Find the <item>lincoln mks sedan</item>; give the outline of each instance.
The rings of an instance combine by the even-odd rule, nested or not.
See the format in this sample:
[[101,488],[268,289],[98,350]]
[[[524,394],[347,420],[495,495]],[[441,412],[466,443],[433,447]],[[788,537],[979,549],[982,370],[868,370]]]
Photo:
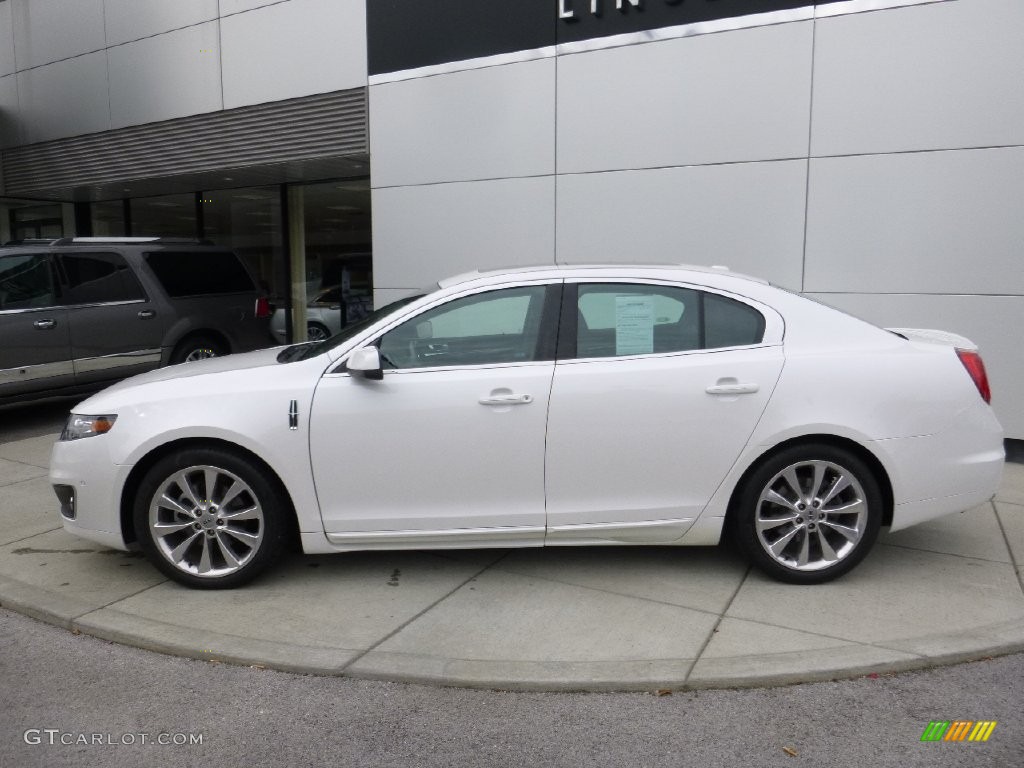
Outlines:
[[50,473],[66,530],[116,549],[140,548],[165,576],[195,588],[237,587],[257,576],[296,543],[307,553],[400,549],[625,545],[714,545],[729,535],[754,565],[781,581],[811,585],[843,575],[865,558],[883,526],[893,531],[972,507],[992,497],[1000,481],[1004,456],[1001,428],[992,411],[986,371],[975,345],[959,335],[930,329],[883,329],[762,281],[717,268],[666,266],[551,266],[464,275],[441,282],[433,291],[396,302],[326,340],[186,363],[135,376],[76,405],[54,450]]

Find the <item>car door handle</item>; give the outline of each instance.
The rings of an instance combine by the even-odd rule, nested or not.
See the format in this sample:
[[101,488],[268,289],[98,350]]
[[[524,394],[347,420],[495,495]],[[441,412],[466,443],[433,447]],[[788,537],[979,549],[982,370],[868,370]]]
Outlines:
[[140,310],[137,315],[139,319],[150,319],[155,317],[155,311],[151,310]]
[[53,319],[43,319],[39,320],[35,320],[33,324],[35,328],[42,330],[46,330],[54,328],[56,325],[56,321]]
[[489,405],[500,406],[507,405],[528,404],[533,401],[532,395],[526,394],[505,394],[480,398],[479,403],[483,405]]
[[720,395],[733,395],[755,393],[759,391],[759,385],[755,383],[741,383],[736,382],[732,383],[725,383],[713,385],[706,388],[707,394]]

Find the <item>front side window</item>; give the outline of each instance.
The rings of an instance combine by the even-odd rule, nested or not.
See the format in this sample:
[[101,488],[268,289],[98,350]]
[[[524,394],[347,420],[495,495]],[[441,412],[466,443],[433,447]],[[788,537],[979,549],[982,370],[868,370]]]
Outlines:
[[399,369],[429,367],[524,362],[540,359],[541,322],[546,292],[546,286],[530,286],[486,292],[456,299],[422,313],[385,334],[378,342],[383,363],[386,367]]
[[760,312],[744,303],[715,294],[682,287],[638,284],[602,284],[579,284],[577,298],[577,327],[575,357],[580,358],[609,357],[723,348],[761,343],[766,322]]
[[145,296],[139,283],[123,256],[117,253],[60,253],[60,266],[67,284],[63,304],[74,305],[144,300]]
[[13,254],[0,257],[0,310],[11,310],[53,306],[56,302],[49,257],[45,254]]

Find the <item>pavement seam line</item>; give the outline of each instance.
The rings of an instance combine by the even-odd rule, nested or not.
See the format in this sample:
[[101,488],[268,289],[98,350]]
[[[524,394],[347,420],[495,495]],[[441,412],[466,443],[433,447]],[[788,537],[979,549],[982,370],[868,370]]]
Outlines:
[[6,547],[26,541],[30,539],[63,529],[63,525],[59,525],[53,528],[26,536],[25,537],[0,544],[0,547]]
[[161,585],[168,583],[169,579],[166,578],[156,584],[150,585],[131,593],[117,598],[107,603],[91,609],[71,618],[70,620],[74,628],[84,632],[85,630],[77,626],[77,622],[81,619],[95,612],[109,608],[115,604],[136,596]]
[[1001,518],[999,512],[996,502],[993,500],[989,502],[993,509],[997,523],[1002,534],[1010,559],[1015,574],[1022,593],[1024,593],[1024,574],[1022,574],[1021,565],[1017,561],[1010,543],[1005,527]]
[[494,561],[489,563],[457,585],[449,591],[398,626],[379,640],[368,647],[363,651],[354,656],[350,661],[339,668],[337,674],[344,676],[349,668],[355,664],[424,615],[436,607],[467,584],[473,581],[510,554],[507,552]]
[[748,564],[747,569],[742,578],[730,597],[727,603],[719,615],[718,619],[708,634],[704,642],[698,651],[688,669],[683,679],[683,688],[688,690],[690,680],[696,666],[703,656],[736,598],[739,592],[748,579],[754,566]]
[[[576,588],[640,601],[668,607],[673,607],[709,615],[717,616],[721,615],[718,611],[688,606],[639,595],[624,593],[612,590],[584,585],[573,582],[518,571],[513,568],[505,568],[495,569],[518,576]],[[740,582],[745,578],[745,573]]]
[[878,545],[931,554],[946,555],[969,560],[975,560],[984,562],[1005,565],[1009,564],[1005,561],[972,555],[947,552],[902,544],[884,543]]

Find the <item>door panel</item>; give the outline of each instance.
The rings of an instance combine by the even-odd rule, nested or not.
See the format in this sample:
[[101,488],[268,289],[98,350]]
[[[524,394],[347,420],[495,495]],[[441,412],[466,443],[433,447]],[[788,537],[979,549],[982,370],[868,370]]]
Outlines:
[[470,529],[520,527],[516,543],[542,543],[544,531],[544,448],[547,407],[554,365],[551,361],[491,367],[388,371],[379,382],[343,374],[325,376],[316,390],[310,422],[310,449],[314,477],[326,532],[429,531],[463,529],[469,538],[477,534]]
[[[549,541],[598,540],[665,542],[676,540],[706,505],[747,442],[772,393],[784,363],[780,346],[741,349],[709,350],[666,355],[559,362],[556,368],[551,395],[547,445],[547,537]],[[630,524],[643,526],[629,533]]]
[[74,383],[69,340],[69,329],[66,310],[57,306],[51,262],[46,254],[19,253],[0,257],[0,397],[60,388]]

